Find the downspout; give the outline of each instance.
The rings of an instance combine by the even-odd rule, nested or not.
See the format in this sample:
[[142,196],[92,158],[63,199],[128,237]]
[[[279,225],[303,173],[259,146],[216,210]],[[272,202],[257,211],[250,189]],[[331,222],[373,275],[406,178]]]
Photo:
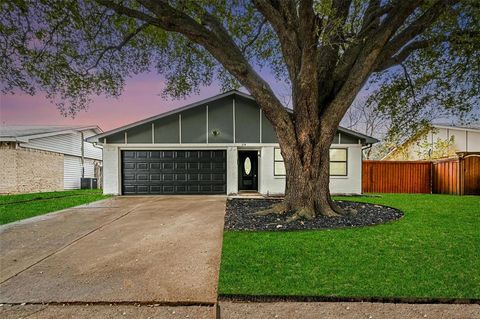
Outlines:
[[81,135],[81,155],[82,171],[82,178],[84,178],[85,169],[84,167],[85,163],[84,156],[84,134],[82,130]]
[[372,148],[373,144],[372,143],[368,143],[368,144],[365,145],[367,146],[362,147],[362,156],[363,158],[365,153],[363,152],[371,148]]
[[365,158],[365,151],[371,148],[374,145],[371,143],[369,143],[365,145],[367,146],[362,146],[361,153],[362,158],[361,159],[361,163],[360,167],[361,169],[360,173],[361,179],[361,194],[363,194],[363,162]]

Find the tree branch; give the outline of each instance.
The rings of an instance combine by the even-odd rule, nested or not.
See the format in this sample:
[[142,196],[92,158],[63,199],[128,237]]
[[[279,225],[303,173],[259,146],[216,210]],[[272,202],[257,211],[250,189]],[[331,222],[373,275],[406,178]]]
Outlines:
[[[445,13],[445,9],[450,7],[459,0],[438,0],[418,18],[403,30],[392,38],[383,49],[379,56],[377,64],[382,65],[389,59],[391,63],[391,58],[409,42],[427,29],[441,15]],[[414,50],[413,46],[411,51]]]
[[[415,51],[431,47],[445,42],[460,44],[470,44],[474,43],[479,36],[480,32],[474,31],[462,31],[460,32],[456,32],[449,35],[439,35],[433,38],[413,41],[406,45],[398,52],[397,52],[392,56],[386,59],[384,59],[382,63],[377,65],[374,72],[380,72],[399,64],[403,62]],[[472,38],[463,39],[467,35]],[[457,36],[461,37],[463,38],[457,38]]]
[[274,1],[264,0],[253,0],[253,2],[258,11],[268,20],[278,37],[283,55],[289,74],[290,79],[294,79],[300,70],[301,58],[301,50],[298,37],[296,23],[297,23],[293,12],[296,6],[295,1],[289,0],[283,0],[278,3]]
[[132,32],[126,35],[122,41],[122,42],[117,45],[109,46],[103,49],[96,60],[96,62],[90,67],[86,70],[87,73],[91,70],[97,67],[104,56],[107,52],[112,51],[120,51],[124,46],[128,44],[128,42],[147,27],[150,25],[147,23],[142,24],[142,25]]
[[[329,41],[318,49],[318,67],[319,89],[321,90],[319,93],[319,102],[324,105],[325,100],[332,90],[334,83],[333,78],[331,75],[336,67],[340,57],[340,41],[344,36],[339,32],[334,32],[334,34],[329,35]],[[325,28],[324,34],[331,33],[336,24],[335,21],[340,21],[339,25],[343,26],[348,17],[349,9],[352,3],[352,0],[337,0],[332,4],[335,15],[330,23]]]
[[379,27],[375,29],[371,28],[359,34],[352,45],[346,49],[337,67],[334,72],[333,79],[335,83],[335,94],[340,90],[352,73],[352,69],[358,62],[362,54],[365,55],[375,49],[375,55],[379,54],[378,50],[384,47],[394,34],[401,26],[405,21],[415,10],[419,6],[423,4],[423,0],[415,1],[408,1],[398,0],[390,4],[391,8],[388,9],[389,14],[384,19]]
[[323,118],[326,118],[336,125],[340,123],[341,119],[352,103],[354,98],[376,66],[376,62],[382,50],[394,34],[414,11],[418,6],[422,5],[423,1],[397,1],[390,14],[386,16],[377,30],[371,30],[359,40],[356,45],[352,45],[344,54],[340,65],[336,69],[334,75],[335,84],[332,94],[334,97],[323,111]]
[[404,73],[405,80],[407,84],[410,89],[414,105],[418,105],[418,103],[416,97],[413,81],[412,81],[407,68],[403,63],[400,63]]
[[266,23],[266,19],[263,19],[259,26],[257,31],[255,35],[248,41],[241,47],[242,54],[245,54],[248,48],[255,43],[261,34]]
[[383,63],[379,65],[375,68],[375,72],[380,72],[396,65],[400,64],[408,58],[414,51],[425,48],[430,46],[435,43],[430,40],[424,40],[420,41],[415,41],[411,43],[405,47],[400,52],[393,56],[383,61]]
[[385,15],[389,14],[394,9],[396,4],[392,3],[388,3],[381,7],[381,0],[370,0],[370,1],[366,10],[361,29],[360,34],[361,35],[368,33],[372,29],[377,29],[380,25],[380,18]]
[[160,26],[156,18],[147,14],[143,12],[126,7],[115,2],[111,0],[94,0],[98,3],[122,15],[141,20],[142,21],[147,22],[153,25]]

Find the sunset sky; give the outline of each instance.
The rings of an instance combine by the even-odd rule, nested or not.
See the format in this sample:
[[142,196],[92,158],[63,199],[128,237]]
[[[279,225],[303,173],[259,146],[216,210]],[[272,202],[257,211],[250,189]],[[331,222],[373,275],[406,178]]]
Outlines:
[[80,112],[74,119],[62,116],[56,106],[52,103],[42,94],[31,96],[21,92],[13,95],[1,95],[0,108],[0,124],[7,125],[21,124],[28,125],[72,125],[97,124],[104,130],[109,130],[116,127],[179,107],[184,105],[219,93],[220,89],[216,84],[202,90],[200,95],[192,94],[187,100],[174,100],[162,98],[160,94],[163,82],[160,76],[155,74],[143,74],[128,80],[123,93],[118,99],[101,97],[95,97],[94,101],[86,112]]
[[[0,95],[0,125],[86,125],[95,124],[100,126],[105,131],[151,116],[206,98],[222,93],[219,85],[215,83],[208,87],[203,88],[199,94],[192,94],[186,99],[175,100],[163,98],[160,94],[163,86],[162,76],[153,73],[143,74],[127,80],[123,94],[117,99],[113,98],[95,97],[94,101],[86,112],[82,111],[73,119],[69,117],[63,117],[55,104],[53,104],[41,93],[31,96],[22,92],[12,95]],[[285,90],[285,85],[275,81],[267,74],[263,74],[269,81],[277,92]]]

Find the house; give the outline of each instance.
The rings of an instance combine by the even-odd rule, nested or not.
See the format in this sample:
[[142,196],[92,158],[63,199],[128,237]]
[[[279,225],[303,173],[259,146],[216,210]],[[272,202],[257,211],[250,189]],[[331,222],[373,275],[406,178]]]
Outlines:
[[429,128],[422,131],[409,139],[404,143],[394,149],[383,158],[383,160],[432,160],[452,157],[456,157],[458,153],[471,153],[480,152],[480,127],[470,126],[454,126],[435,124]]
[[80,188],[80,177],[97,177],[102,164],[102,149],[84,140],[87,138],[103,132],[98,126],[91,126],[0,126],[0,193],[23,193],[56,191]]
[[[274,129],[264,115],[252,96],[234,90],[146,119],[91,137],[87,140],[103,145],[104,171],[104,193],[130,195],[139,194],[236,194],[243,191],[249,191],[272,195],[284,193],[285,184],[285,169]],[[377,142],[376,139],[339,127],[331,152],[331,189],[333,193],[361,193],[362,147]]]

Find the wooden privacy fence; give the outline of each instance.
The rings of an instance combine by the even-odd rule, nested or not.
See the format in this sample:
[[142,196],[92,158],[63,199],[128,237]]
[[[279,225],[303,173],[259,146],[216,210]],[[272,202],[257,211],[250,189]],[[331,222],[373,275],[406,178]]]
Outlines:
[[461,189],[462,194],[469,195],[480,195],[480,154],[468,154],[470,155],[465,155],[461,157],[461,164],[463,165],[462,169],[464,173],[462,184],[463,184],[463,189]]
[[431,193],[431,162],[425,161],[379,161],[363,160],[362,181],[362,191],[366,193]]
[[458,153],[458,158],[435,161],[373,161],[369,160],[363,161],[362,182],[362,191],[366,193],[428,193],[445,194],[468,195],[480,195],[480,154]]
[[459,159],[445,159],[447,160],[437,161],[432,163],[433,180],[432,181],[432,193],[441,194],[452,194],[459,195],[461,194],[460,179],[459,169],[460,169]]

